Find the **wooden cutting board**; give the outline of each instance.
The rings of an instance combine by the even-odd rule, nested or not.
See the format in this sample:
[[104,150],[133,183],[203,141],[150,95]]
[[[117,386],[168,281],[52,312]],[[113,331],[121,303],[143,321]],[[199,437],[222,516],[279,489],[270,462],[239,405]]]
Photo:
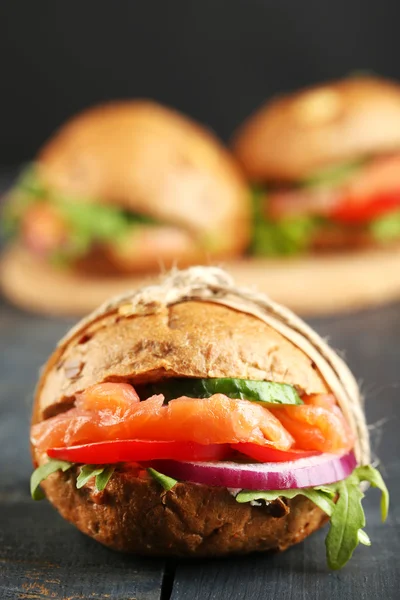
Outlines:
[[[217,265],[227,269],[239,284],[266,293],[276,301],[286,305],[302,315],[328,314],[359,309],[384,303],[400,298],[400,247],[384,250],[372,250],[354,253],[342,253],[337,255],[304,257],[299,259],[242,259]],[[29,254],[26,250],[18,246],[12,246],[3,255],[0,268],[0,282],[5,296],[20,307],[31,311],[59,315],[81,315],[87,313],[109,297],[156,280],[160,275],[145,275],[114,278],[89,278],[63,271],[58,271]]]

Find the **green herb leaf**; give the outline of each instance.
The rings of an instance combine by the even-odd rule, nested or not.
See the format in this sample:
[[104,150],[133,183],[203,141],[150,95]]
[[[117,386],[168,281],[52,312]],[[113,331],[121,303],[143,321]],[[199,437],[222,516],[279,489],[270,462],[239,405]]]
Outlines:
[[253,236],[251,244],[251,252],[258,256],[290,256],[303,253],[309,248],[312,237],[317,228],[319,228],[321,223],[321,218],[314,216],[298,216],[273,220],[268,218],[268,196],[267,191],[255,188],[253,191]]
[[28,195],[38,197],[42,197],[46,196],[46,190],[39,177],[36,165],[33,162],[23,169],[23,170],[20,174],[15,184],[13,189],[18,191],[23,192]]
[[386,520],[388,514],[390,501],[389,496],[389,492],[387,487],[379,471],[370,465],[357,467],[354,473],[357,477],[359,482],[367,481],[373,487],[378,488],[382,492],[381,499],[381,513],[382,521]]
[[361,501],[364,495],[357,484],[348,483],[346,480],[335,484],[339,497],[332,515],[330,529],[326,538],[326,542],[327,559],[329,567],[335,570],[339,569],[345,565],[351,557],[359,542],[359,532],[365,525],[365,516],[361,505]]
[[364,495],[360,488],[360,483],[366,481],[381,490],[382,494],[381,501],[381,508],[382,520],[386,519],[389,506],[389,493],[380,473],[372,465],[357,467],[347,480],[328,486],[336,491],[339,495],[331,521],[330,529],[326,540],[327,558],[329,566],[334,569],[339,569],[349,560],[354,550],[359,543],[370,545],[369,537],[362,529],[365,525],[365,515],[361,503]]
[[[357,467],[347,479],[331,484],[313,488],[267,491],[242,491],[237,494],[236,499],[239,503],[257,500],[272,501],[280,497],[293,498],[299,495],[305,495],[330,517],[330,528],[326,540],[327,562],[332,569],[340,569],[349,560],[358,544],[371,545],[370,539],[363,529],[365,525],[365,516],[361,502],[364,496],[360,488],[360,483],[365,481],[370,483],[373,487],[380,489],[382,493],[381,505],[382,519],[386,519],[389,506],[389,493],[380,473],[370,465]],[[338,498],[335,504],[334,497]]]
[[367,546],[371,546],[371,541],[369,537],[365,531],[361,529],[358,532],[358,539],[359,543],[360,543]]
[[93,465],[84,465],[80,467],[80,471],[76,481],[76,485],[77,489],[81,489],[90,479],[99,475],[103,472],[104,468],[103,466]]
[[106,487],[110,479],[114,472],[115,468],[114,466],[108,466],[103,468],[101,472],[96,475],[95,482],[95,486],[97,491],[99,492],[103,491]]
[[303,488],[301,489],[273,490],[267,491],[255,491],[243,490],[236,495],[236,501],[240,503],[263,500],[270,503],[280,497],[291,499],[299,495],[305,496],[330,516],[331,516],[334,510],[335,506],[328,494],[313,488]]
[[8,194],[9,198],[4,210],[4,229],[10,234],[17,234],[21,220],[27,208],[39,201],[48,203],[56,208],[58,213],[62,216],[69,227],[69,237],[64,247],[59,249],[52,259],[55,264],[66,264],[70,261],[86,254],[92,245],[98,242],[106,242],[115,243],[123,241],[138,224],[154,225],[158,222],[150,217],[133,213],[115,206],[103,204],[95,199],[70,197],[50,191],[43,186],[37,173],[36,165],[31,165],[22,174]]
[[163,394],[167,401],[174,399],[181,396],[186,396],[194,398],[207,398],[215,394],[220,393],[234,399],[246,399],[250,401],[262,403],[274,404],[298,405],[303,403],[294,387],[288,384],[272,382],[231,378],[171,378],[171,379],[160,381],[146,387],[148,395],[157,394]]
[[111,477],[114,472],[115,467],[113,466],[85,465],[80,468],[80,472],[77,478],[76,485],[78,489],[82,488],[90,479],[95,478],[95,486],[96,490],[100,492],[104,490],[108,483]]
[[171,490],[178,482],[178,481],[159,472],[152,468],[148,468],[147,470],[148,472],[153,478],[156,481],[167,491]]
[[357,173],[366,161],[362,160],[357,160],[351,162],[343,163],[321,169],[313,173],[309,176],[301,181],[301,185],[304,187],[332,187],[341,185]]
[[45,480],[48,476],[57,471],[60,470],[64,472],[71,468],[74,464],[72,463],[60,460],[50,459],[48,462],[38,467],[32,474],[30,482],[30,487],[31,495],[34,500],[42,500],[45,496],[43,492],[40,487],[40,483]]
[[400,238],[400,211],[395,211],[375,219],[369,224],[369,229],[375,239],[379,242],[389,242]]

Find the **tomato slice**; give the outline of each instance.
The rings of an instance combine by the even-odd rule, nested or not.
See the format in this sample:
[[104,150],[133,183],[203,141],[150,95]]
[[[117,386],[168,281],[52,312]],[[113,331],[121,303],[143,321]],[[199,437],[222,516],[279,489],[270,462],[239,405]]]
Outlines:
[[400,208],[400,190],[398,191],[381,193],[365,198],[345,198],[338,207],[333,210],[329,215],[332,220],[350,224],[365,223],[387,213]]
[[314,450],[307,450],[291,449],[286,451],[277,449],[271,446],[262,446],[257,444],[247,443],[240,443],[231,445],[232,449],[261,462],[284,462],[291,461],[320,454],[321,452]]
[[49,457],[77,463],[94,464],[110,464],[130,461],[134,462],[149,461],[156,459],[167,459],[197,461],[204,461],[223,460],[227,458],[230,452],[229,444],[217,444],[203,445],[192,442],[160,441],[132,440],[112,440],[108,441],[86,444],[69,447],[52,448],[47,451]]

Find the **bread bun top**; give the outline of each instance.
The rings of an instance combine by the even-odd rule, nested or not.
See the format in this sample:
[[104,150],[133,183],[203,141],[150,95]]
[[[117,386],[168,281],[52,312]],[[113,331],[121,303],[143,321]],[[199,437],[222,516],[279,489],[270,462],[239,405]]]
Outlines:
[[[42,149],[37,158],[39,176],[50,189],[85,202],[98,202],[118,205],[132,211],[182,226],[198,233],[223,230],[227,237],[238,235],[247,230],[250,217],[248,190],[236,162],[212,133],[179,113],[148,100],[114,102],[89,109],[74,117],[61,127]],[[247,240],[247,233],[243,236],[244,244]]]
[[135,384],[173,377],[233,377],[289,383],[308,393],[317,393],[326,391],[325,383],[310,359],[301,351],[274,329],[253,316],[212,302],[184,301],[164,308],[152,314],[126,316],[117,308],[88,323],[55,351],[44,369],[38,388],[34,413],[34,423],[70,407],[74,394],[94,384],[105,381],[129,381]]
[[371,76],[356,76],[320,85],[278,97],[265,104],[245,121],[233,138],[233,151],[251,180],[264,183],[270,181],[295,181],[309,176],[312,172],[324,167],[374,154],[387,153],[400,149],[400,84]]
[[73,407],[75,394],[96,383],[107,381],[127,381],[136,384],[174,377],[231,377],[289,383],[306,394],[332,392],[356,437],[355,450],[357,461],[367,465],[370,457],[368,432],[357,382],[343,361],[316,332],[289,310],[264,295],[248,289],[238,287],[228,273],[216,267],[192,267],[182,271],[172,271],[160,282],[109,300],[80,322],[63,338],[43,369],[37,388],[33,414],[33,424]]

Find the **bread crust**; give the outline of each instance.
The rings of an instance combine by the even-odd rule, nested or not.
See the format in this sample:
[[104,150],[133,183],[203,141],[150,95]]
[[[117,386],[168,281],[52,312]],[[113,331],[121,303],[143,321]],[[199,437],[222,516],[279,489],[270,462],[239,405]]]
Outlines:
[[265,380],[288,383],[307,393],[322,393],[327,391],[325,383],[309,358],[279,333],[255,317],[211,302],[188,301],[166,307],[162,311],[151,314],[125,317],[115,310],[88,324],[54,352],[45,366],[39,381],[34,405],[33,422],[37,422],[63,409],[63,405],[69,407],[75,394],[96,383],[107,381],[129,381],[135,384],[169,377],[232,377]]
[[306,497],[299,496],[291,500],[277,501],[268,506],[252,506],[248,503],[239,504],[227,489],[188,483],[179,483],[167,493],[156,481],[139,477],[133,471],[115,472],[103,493],[97,495],[89,485],[76,490],[76,468],[64,473],[57,473],[49,477],[43,484],[47,497],[63,516],[84,533],[110,548],[121,551],[149,555],[200,557],[205,556],[219,556],[271,550],[281,551],[299,542],[326,523],[328,517]]
[[109,103],[91,108],[79,114],[65,123],[40,151],[37,159],[39,175],[50,189],[85,202],[98,202],[117,205],[140,214],[148,215],[162,222],[171,223],[188,230],[200,239],[211,238],[214,255],[239,252],[247,245],[250,233],[250,200],[247,186],[235,161],[211,132],[183,115],[149,100],[135,100]]
[[259,182],[293,182],[308,176],[320,168],[374,154],[389,153],[400,149],[400,85],[380,78],[361,76],[331,82],[277,97],[256,110],[235,133],[232,145],[234,153],[250,179]]

